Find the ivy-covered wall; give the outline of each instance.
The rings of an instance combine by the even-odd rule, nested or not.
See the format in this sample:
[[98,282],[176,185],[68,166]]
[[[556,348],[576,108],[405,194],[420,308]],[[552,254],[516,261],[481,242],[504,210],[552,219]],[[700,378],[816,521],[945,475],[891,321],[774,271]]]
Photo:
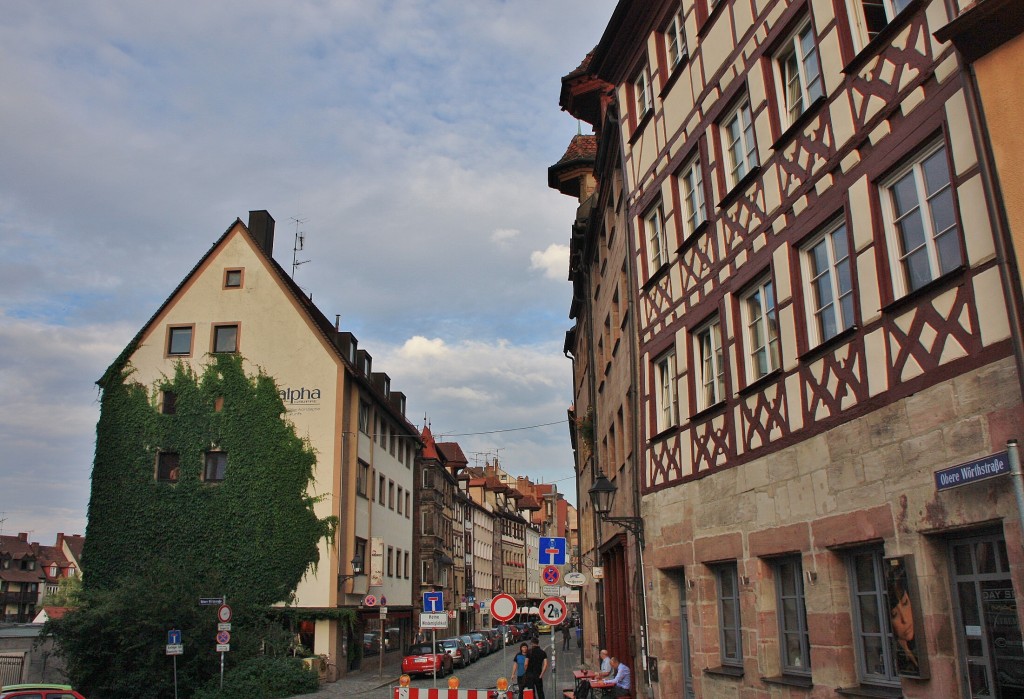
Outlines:
[[[83,564],[86,588],[106,589],[156,566],[196,580],[218,581],[221,588],[207,591],[263,606],[286,600],[308,567],[318,562],[317,541],[334,536],[336,518],[317,518],[307,492],[316,458],[309,445],[297,437],[292,426],[284,419],[285,409],[273,379],[263,374],[246,377],[240,355],[213,354],[198,377],[186,364],[178,364],[174,374],[150,388],[133,382],[129,365],[104,377]],[[227,472],[222,482],[203,482],[205,452],[217,449],[227,453]],[[156,462],[160,451],[178,453],[181,470],[176,482],[157,482]],[[176,397],[174,414],[162,413],[162,391],[172,391]]]

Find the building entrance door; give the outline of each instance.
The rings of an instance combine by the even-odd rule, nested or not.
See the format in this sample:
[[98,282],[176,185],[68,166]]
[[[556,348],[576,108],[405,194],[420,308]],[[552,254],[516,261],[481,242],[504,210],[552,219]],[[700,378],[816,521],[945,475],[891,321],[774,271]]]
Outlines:
[[689,631],[686,582],[684,575],[680,574],[678,580],[680,615],[680,634],[681,642],[684,690],[683,694],[686,699],[691,699],[695,697],[694,691],[689,638]]
[[1006,546],[1001,533],[952,540],[949,545],[956,618],[961,650],[961,667],[970,697],[981,699],[1024,699],[1024,650],[1015,594],[1010,575]]

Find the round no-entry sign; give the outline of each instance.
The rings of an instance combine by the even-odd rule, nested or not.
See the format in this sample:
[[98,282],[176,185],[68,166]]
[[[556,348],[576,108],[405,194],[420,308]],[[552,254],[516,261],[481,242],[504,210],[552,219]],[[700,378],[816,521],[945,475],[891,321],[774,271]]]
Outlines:
[[518,605],[514,598],[507,594],[502,593],[493,597],[490,604],[490,612],[492,617],[496,620],[502,622],[508,621],[514,617],[518,610]]
[[218,607],[217,617],[220,622],[225,623],[230,622],[232,617],[232,610],[227,604],[223,604]]
[[539,613],[542,621],[553,626],[562,623],[567,615],[567,606],[563,599],[556,597],[548,597],[543,600],[539,609]]

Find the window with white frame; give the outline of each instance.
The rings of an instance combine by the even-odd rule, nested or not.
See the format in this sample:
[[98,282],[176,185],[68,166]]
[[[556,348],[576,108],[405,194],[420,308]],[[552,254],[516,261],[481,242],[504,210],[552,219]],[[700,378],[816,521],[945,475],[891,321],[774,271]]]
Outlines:
[[678,423],[678,400],[676,386],[676,359],[674,351],[669,351],[659,357],[655,361],[654,366],[657,395],[657,431],[661,432]]
[[726,153],[728,181],[729,188],[736,186],[758,163],[751,110],[749,101],[745,99],[727,113],[721,123],[721,133]]
[[812,102],[824,95],[824,86],[815,39],[811,22],[807,20],[793,35],[788,38],[782,50],[777,54],[775,62],[781,83],[783,95],[783,115],[787,125],[793,124]]
[[693,235],[699,226],[706,221],[706,210],[701,159],[699,152],[679,171],[677,177],[682,197],[686,234]]
[[704,410],[725,399],[724,362],[721,335],[721,325],[717,316],[694,331],[694,336],[696,340],[698,369],[698,391],[697,410]]
[[779,640],[780,662],[783,674],[811,675],[810,648],[804,594],[802,564],[798,556],[784,558],[774,562],[773,566],[776,580],[776,593],[777,615],[780,636]]
[[670,71],[680,64],[687,54],[687,49],[685,39],[682,5],[680,5],[673,16],[665,31],[666,53]]
[[780,357],[778,321],[775,305],[774,287],[770,276],[763,279],[746,292],[741,299],[743,316],[746,328],[746,345],[748,357],[749,380],[754,381],[780,368]]
[[891,258],[894,293],[898,297],[919,289],[933,280],[959,267],[962,263],[961,245],[956,221],[955,206],[945,146],[940,143],[930,147],[882,184],[880,194],[889,247],[893,252]]
[[649,77],[645,66],[641,68],[639,72],[633,80],[633,94],[636,113],[636,120],[639,122],[653,106]]
[[359,405],[358,420],[359,430],[365,434],[369,435],[371,410],[370,404],[366,401],[360,400]]
[[720,660],[723,665],[737,666],[742,667],[743,663],[742,633],[740,608],[739,585],[737,563],[717,565],[714,569],[717,583],[717,602],[719,621]]
[[847,558],[847,563],[852,606],[854,641],[857,657],[858,678],[864,683],[899,686],[900,682],[892,652],[892,637],[889,619],[889,606],[884,576],[883,552],[880,546],[851,553]]
[[807,303],[810,311],[809,326],[809,337],[813,346],[826,341],[852,326],[854,319],[854,303],[852,277],[847,230],[845,223],[840,221],[831,225],[826,231],[815,237],[801,248],[805,274]]
[[858,41],[859,48],[863,48],[872,40],[900,13],[910,5],[912,0],[848,0],[854,33]]
[[668,245],[665,227],[664,212],[662,204],[658,202],[645,216],[645,228],[647,236],[648,250],[648,256],[650,263],[650,274],[653,275],[663,265],[668,263]]

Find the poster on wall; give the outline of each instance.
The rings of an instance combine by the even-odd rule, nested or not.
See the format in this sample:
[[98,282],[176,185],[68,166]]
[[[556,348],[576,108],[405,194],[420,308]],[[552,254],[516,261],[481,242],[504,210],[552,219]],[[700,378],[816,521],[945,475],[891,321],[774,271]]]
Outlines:
[[383,570],[384,548],[384,542],[383,538],[377,537],[371,537],[371,544],[370,567],[369,583],[370,587],[383,586]]
[[922,611],[914,573],[913,555],[885,558],[885,580],[890,616],[892,651],[896,671],[900,676],[923,679],[929,677]]

